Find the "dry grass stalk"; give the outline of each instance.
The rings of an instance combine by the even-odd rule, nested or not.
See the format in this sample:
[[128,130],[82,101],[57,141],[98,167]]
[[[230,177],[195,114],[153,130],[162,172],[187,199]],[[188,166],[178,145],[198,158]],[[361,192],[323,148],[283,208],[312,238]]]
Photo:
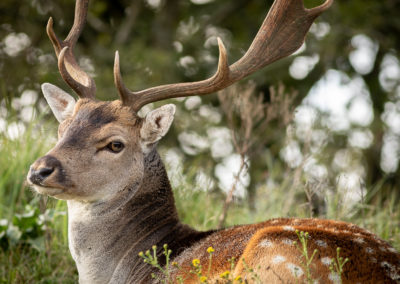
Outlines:
[[225,200],[222,213],[219,217],[219,228],[223,227],[226,219],[229,206],[233,200],[234,193],[240,181],[240,176],[244,174],[249,168],[249,161],[261,151],[264,147],[265,143],[268,138],[265,134],[268,127],[271,121],[276,120],[280,125],[284,126],[288,125],[293,118],[293,102],[298,92],[285,93],[285,85],[281,84],[276,88],[270,87],[270,103],[264,103],[264,93],[256,94],[256,84],[251,80],[247,84],[243,85],[236,84],[222,91],[218,92],[218,96],[221,107],[227,119],[227,124],[230,130],[233,143],[235,150],[240,156],[241,160],[239,169],[235,176],[234,180]]

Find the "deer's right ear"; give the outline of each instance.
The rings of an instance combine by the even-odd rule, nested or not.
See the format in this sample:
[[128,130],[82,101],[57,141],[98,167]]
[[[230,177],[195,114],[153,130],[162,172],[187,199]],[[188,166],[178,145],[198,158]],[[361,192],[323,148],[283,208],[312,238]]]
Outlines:
[[167,104],[152,111],[147,114],[141,129],[140,130],[141,141],[143,149],[146,152],[167,133],[172,123],[174,116],[176,107],[172,104]]
[[57,120],[61,123],[66,119],[72,116],[74,108],[76,102],[74,98],[70,95],[61,89],[56,86],[49,83],[44,83],[41,87],[43,94]]

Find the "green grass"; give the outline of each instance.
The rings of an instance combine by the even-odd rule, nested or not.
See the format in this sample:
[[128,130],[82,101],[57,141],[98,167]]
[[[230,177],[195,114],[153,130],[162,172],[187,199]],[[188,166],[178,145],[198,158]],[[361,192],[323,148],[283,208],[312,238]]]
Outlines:
[[[67,235],[67,222],[65,202],[49,200],[47,207],[52,208],[58,213],[51,218],[52,224],[46,223],[41,237],[33,240],[22,237],[12,244],[7,237],[8,244],[4,244],[6,236],[3,236],[0,249],[0,283],[77,283],[77,277],[76,269],[68,250]],[[56,127],[52,124],[39,125],[34,123],[28,127],[23,135],[17,139],[12,140],[3,133],[0,134],[0,219],[12,221],[18,213],[26,213],[26,206],[30,205],[34,208],[39,208],[43,214],[45,209],[44,199],[31,191],[26,183],[26,176],[31,163],[46,152],[55,141]],[[32,245],[34,240],[37,244],[35,249]],[[23,230],[22,225],[18,229]],[[28,232],[31,228],[26,228]]]
[[0,133],[0,209],[0,217],[10,219],[14,213],[20,211],[25,205],[29,203],[33,196],[26,186],[26,177],[30,164],[44,153],[51,147],[51,143],[55,141],[54,135],[56,132],[55,127],[48,124],[40,126],[33,124],[25,132],[22,136],[14,140],[10,140],[4,133]]
[[[55,142],[56,127],[52,124],[40,125],[33,123],[20,138],[13,140],[8,139],[4,134],[0,133],[0,219],[12,220],[16,213],[23,213],[27,205],[41,208],[41,213],[49,212],[45,208],[52,209],[53,215],[43,228],[43,237],[37,240],[40,244],[39,248],[34,248],[25,239],[17,242],[6,249],[0,247],[0,283],[77,283],[77,273],[68,249],[67,236],[67,225],[66,206],[65,202],[51,199],[45,205],[44,199],[36,195],[26,186],[25,179],[30,165],[33,161],[47,152]],[[245,200],[235,202],[230,208],[227,220],[227,226],[238,224],[253,223],[276,217],[285,217],[289,216],[304,217],[310,217],[309,209],[304,204],[303,187],[293,188],[292,183],[294,173],[278,171],[272,168],[271,172],[284,177],[280,185],[269,186],[263,185],[258,188],[256,210],[251,212]],[[400,251],[400,205],[394,203],[395,198],[388,198],[386,202],[375,205],[357,204],[350,208],[341,205],[340,198],[331,197],[327,199],[326,213],[318,217],[339,219],[352,222],[372,231],[384,239],[388,240]],[[175,190],[176,202],[182,221],[200,230],[215,228],[218,222],[218,217],[222,210],[223,196],[219,194],[193,189],[192,185],[195,179],[194,174],[184,173],[185,177],[181,183]],[[374,194],[379,197],[379,187]],[[192,173],[197,172],[192,169]]]
[[68,247],[63,244],[59,244],[57,238],[46,241],[48,248],[46,251],[40,252],[22,245],[15,247],[11,250],[0,253],[0,283],[77,283],[78,279],[75,265],[72,259],[69,255]]

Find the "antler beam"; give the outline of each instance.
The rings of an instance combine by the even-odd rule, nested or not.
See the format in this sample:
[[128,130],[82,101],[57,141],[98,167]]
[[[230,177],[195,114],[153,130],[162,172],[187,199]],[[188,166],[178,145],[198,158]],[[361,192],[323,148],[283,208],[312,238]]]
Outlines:
[[73,50],[78,39],[84,27],[86,20],[88,8],[89,0],[76,0],[74,23],[67,37],[64,41],[60,41],[53,30],[53,18],[49,19],[46,30],[49,37],[53,45],[58,61],[58,65],[60,73],[64,81],[77,93],[80,98],[89,98],[94,99],[96,90],[95,82],[88,74],[81,69],[77,62],[73,53]]
[[331,6],[334,0],[328,0],[323,4],[312,9],[306,9],[303,4],[303,0],[275,0],[261,27],[251,45],[245,55],[235,63],[229,66],[227,59],[226,51],[222,41],[218,38],[219,52],[219,62],[217,72],[210,78],[202,81],[186,83],[169,84],[155,87],[136,92],[130,91],[124,84],[121,77],[118,51],[116,54],[114,68],[114,80],[122,101],[125,105],[129,105],[137,112],[141,107],[149,103],[171,98],[198,95],[204,95],[212,93],[222,89],[247,76],[275,61],[291,54],[301,46],[310,27],[314,20],[323,12]]

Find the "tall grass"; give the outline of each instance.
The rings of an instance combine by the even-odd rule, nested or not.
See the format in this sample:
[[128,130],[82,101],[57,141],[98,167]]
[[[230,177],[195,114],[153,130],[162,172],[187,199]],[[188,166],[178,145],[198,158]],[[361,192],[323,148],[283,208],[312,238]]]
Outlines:
[[[55,213],[51,225],[47,224],[43,227],[45,231],[42,237],[35,240],[38,247],[44,246],[41,250],[27,244],[26,240],[21,240],[17,243],[11,244],[5,247],[0,247],[0,283],[75,283],[77,279],[75,266],[68,252],[66,205],[64,201],[49,200],[47,207],[54,209]],[[54,124],[46,123],[41,120],[28,125],[20,136],[11,138],[9,133],[5,131],[0,133],[0,219],[11,223],[17,214],[25,214],[26,206],[30,205],[34,208],[40,207],[45,214],[47,199],[37,195],[27,186],[26,177],[31,163],[50,149],[55,140],[56,129]],[[15,119],[10,119],[6,122],[9,126]],[[7,235],[2,235],[0,239],[5,239]]]
[[10,218],[13,216],[14,212],[22,208],[31,198],[31,193],[25,190],[25,178],[31,161],[32,161],[42,153],[45,147],[46,141],[45,139],[39,139],[35,138],[31,130],[33,129],[28,129],[19,139],[9,140],[5,133],[0,133],[0,174],[0,215],[6,218]]

